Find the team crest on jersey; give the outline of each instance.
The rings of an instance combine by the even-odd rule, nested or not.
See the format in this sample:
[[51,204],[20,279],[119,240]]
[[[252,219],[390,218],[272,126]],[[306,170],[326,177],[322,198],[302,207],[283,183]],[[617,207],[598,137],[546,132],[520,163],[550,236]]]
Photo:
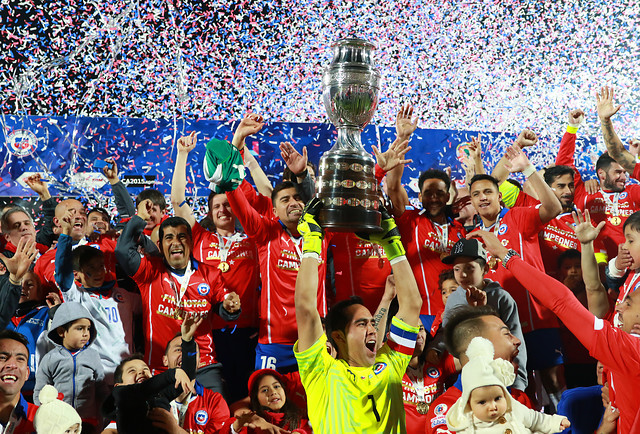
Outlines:
[[201,410],[197,411],[194,418],[196,423],[199,425],[205,425],[208,421],[209,417],[207,412],[204,410]]
[[434,414],[437,416],[441,416],[444,415],[447,410],[447,405],[442,403],[437,405],[434,410]]
[[627,196],[627,192],[622,192],[621,194],[620,192],[619,199],[621,200],[625,199]]
[[381,373],[387,366],[387,364],[382,362],[381,362],[374,364],[374,374],[377,375]]
[[121,303],[125,301],[123,295],[120,293],[116,293],[113,298],[118,302]]
[[509,227],[505,224],[501,224],[499,227],[498,232],[499,235],[503,235],[507,232],[508,228]]
[[200,283],[202,284],[198,285],[197,290],[200,295],[205,296],[210,292],[210,287],[209,285],[205,283]]
[[433,367],[432,367],[427,370],[427,374],[430,378],[434,378],[435,379],[439,378],[441,374],[440,374],[439,370]]

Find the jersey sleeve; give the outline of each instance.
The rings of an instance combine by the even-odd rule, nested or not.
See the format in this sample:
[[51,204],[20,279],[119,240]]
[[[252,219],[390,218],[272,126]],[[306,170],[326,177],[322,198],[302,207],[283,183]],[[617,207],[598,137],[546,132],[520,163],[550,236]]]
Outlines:
[[419,328],[411,326],[394,316],[389,330],[389,338],[386,344],[380,349],[379,354],[386,354],[389,359],[389,364],[402,376],[406,370],[406,368],[413,354]]
[[509,211],[517,222],[518,226],[522,231],[523,234],[527,236],[537,235],[545,226],[540,217],[539,205],[534,207],[523,207],[515,208]]
[[631,177],[637,180],[640,180],[640,163],[636,163],[634,169],[633,174],[632,172]]
[[255,239],[257,243],[266,242],[268,236],[267,223],[266,219],[257,212],[251,205],[243,193],[240,189],[236,189],[236,190],[228,192],[226,194],[232,209],[234,213],[239,220],[246,234]]

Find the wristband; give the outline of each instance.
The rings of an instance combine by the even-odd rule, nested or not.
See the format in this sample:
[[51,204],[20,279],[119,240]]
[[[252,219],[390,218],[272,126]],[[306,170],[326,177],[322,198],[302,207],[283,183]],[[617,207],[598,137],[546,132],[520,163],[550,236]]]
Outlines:
[[402,243],[400,240],[396,240],[388,244],[383,245],[384,250],[387,257],[392,265],[396,263],[400,260],[399,257],[403,257],[407,254]]
[[522,172],[525,177],[528,178],[533,174],[536,172],[536,167],[531,164],[525,168]]
[[305,178],[307,176],[308,172],[308,168],[304,168],[306,169],[302,172],[298,174],[295,174],[295,176],[301,178]]
[[376,162],[375,167],[374,174],[376,181],[377,179],[378,184],[380,184],[382,180],[386,174],[386,173]]
[[319,262],[321,262],[320,254],[314,251],[308,251],[303,253],[302,258],[311,258],[315,259]]
[[9,283],[13,285],[21,286],[22,284],[22,280],[16,281],[14,281],[11,277],[10,275],[9,277]]
[[579,125],[575,126],[574,126],[570,124],[567,127],[566,132],[572,134],[576,134],[579,128]]

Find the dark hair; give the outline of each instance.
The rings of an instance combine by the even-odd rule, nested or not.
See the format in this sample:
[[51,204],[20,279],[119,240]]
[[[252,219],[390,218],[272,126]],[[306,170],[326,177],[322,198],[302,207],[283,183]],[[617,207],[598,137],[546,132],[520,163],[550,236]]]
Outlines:
[[3,233],[7,233],[11,230],[10,226],[9,217],[10,216],[15,213],[20,212],[26,214],[33,224],[33,219],[27,210],[20,206],[16,206],[14,205],[4,210],[0,218],[0,228]]
[[347,316],[345,313],[346,309],[351,306],[357,304],[364,305],[362,298],[358,296],[351,296],[349,299],[343,300],[335,304],[329,311],[325,319],[326,333],[329,342],[338,350],[337,344],[332,337],[332,331],[341,331],[345,332],[347,326],[352,318]]
[[162,240],[164,235],[164,231],[166,227],[171,227],[175,228],[181,226],[185,226],[188,235],[192,240],[192,233],[191,228],[189,224],[185,219],[181,217],[174,216],[166,219],[161,223],[158,232],[159,240]]
[[125,364],[131,361],[136,360],[140,360],[144,362],[144,355],[141,353],[135,353],[125,358],[124,358],[116,368],[114,372],[114,383],[123,383],[123,372]]
[[167,204],[165,198],[163,194],[157,190],[153,189],[144,189],[136,198],[136,208],[143,200],[148,199],[155,205],[159,206],[161,210],[166,210]]
[[272,203],[275,205],[275,203],[278,193],[286,189],[294,188],[296,189],[296,193],[299,194],[299,190],[298,185],[290,181],[283,181],[275,186],[272,191],[271,196]]
[[164,355],[166,356],[168,353],[169,348],[172,341],[176,339],[178,337],[182,337],[181,332],[178,332],[178,333],[174,335],[174,337],[170,339],[167,343],[165,347]]
[[448,192],[451,184],[451,180],[449,176],[444,171],[437,169],[429,169],[423,172],[422,172],[419,178],[418,183],[419,189],[422,193],[422,188],[425,181],[429,179],[437,179],[441,180],[445,183],[447,192]]
[[493,176],[485,174],[478,174],[473,176],[469,182],[469,190],[471,190],[472,186],[475,182],[482,181],[484,180],[489,181],[495,185],[496,189],[500,190],[499,189],[499,185],[497,180]]
[[438,283],[438,287],[441,291],[442,290],[442,286],[445,281],[448,280],[454,280],[455,282],[455,277],[454,273],[452,269],[446,269],[440,273]]
[[[283,181],[294,181],[295,176],[291,171],[288,166],[285,166],[282,176]],[[312,162],[308,161],[307,163],[306,170],[310,168],[313,170],[314,174],[318,174],[316,166]]]
[[637,231],[635,232],[640,232],[640,211],[636,211],[631,215],[629,216],[623,225],[623,231],[628,227],[632,230]]
[[72,265],[74,271],[82,271],[82,269],[87,263],[95,258],[99,258],[103,259],[104,255],[102,251],[94,247],[87,245],[82,245],[73,250],[72,255]]
[[608,153],[609,152],[604,152],[598,159],[596,162],[596,166],[595,167],[596,173],[601,169],[605,171],[606,172],[610,167],[613,163],[616,163],[616,160],[611,157]]
[[[299,428],[302,417],[302,412],[289,397],[289,391],[286,384],[281,384],[285,392],[286,400],[284,404],[278,412],[284,414],[281,428],[292,430]],[[266,371],[264,374],[256,378],[252,388],[249,392],[250,402],[251,409],[256,412],[258,416],[262,417],[269,420],[266,416],[265,412],[273,412],[273,410],[268,407],[260,405],[258,398],[260,380],[267,375],[273,375]],[[278,378],[274,377],[280,382],[282,381]]]
[[444,336],[445,344],[450,354],[459,359],[462,354],[466,351],[466,348],[473,337],[481,336],[486,325],[481,318],[487,316],[498,316],[494,308],[488,305],[475,307],[467,305],[464,305],[453,309],[451,315],[444,330]]
[[0,331],[0,340],[5,340],[5,339],[17,341],[18,342],[25,346],[28,358],[29,356],[29,343],[26,337],[22,334],[12,330],[6,329]]
[[544,175],[544,179],[546,183],[550,186],[559,177],[566,175],[571,175],[573,180],[575,173],[572,167],[561,165],[557,165],[545,169]]
[[558,256],[557,261],[557,267],[559,270],[564,261],[571,259],[581,259],[581,255],[580,251],[577,250],[572,248],[565,251]]

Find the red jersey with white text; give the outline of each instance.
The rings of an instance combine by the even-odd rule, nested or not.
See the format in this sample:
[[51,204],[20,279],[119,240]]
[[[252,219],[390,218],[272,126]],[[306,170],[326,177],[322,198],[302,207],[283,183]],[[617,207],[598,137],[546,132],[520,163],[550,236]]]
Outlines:
[[363,299],[364,305],[371,313],[375,313],[384,292],[387,277],[391,272],[391,266],[381,246],[362,240],[351,233],[335,233],[332,238],[329,247],[333,255],[335,275],[335,285],[336,293],[333,304],[346,299],[354,295],[359,296]]
[[[544,266],[541,254],[538,234],[545,226],[541,221],[538,207],[520,207],[509,209],[503,207],[495,224],[485,229],[494,233],[505,247],[512,249],[519,253],[524,260],[539,270],[544,272]],[[559,326],[557,320],[552,312],[537,302],[511,273],[502,266],[500,261],[488,254],[489,264],[491,269],[486,277],[497,282],[512,295],[517,304],[523,334],[542,328],[555,328]]]
[[228,322],[215,315],[212,320],[214,329],[221,329],[228,325],[242,327],[258,327],[260,274],[257,248],[255,243],[245,234],[241,232],[235,232],[231,237],[222,237],[216,232],[209,232],[196,222],[192,228],[193,241],[194,245],[193,256],[198,261],[217,268],[221,270],[221,274],[226,290],[230,292],[235,292],[240,296],[242,313],[236,321]]
[[180,307],[187,312],[197,312],[207,315],[205,322],[199,326],[194,336],[200,351],[200,364],[205,365],[216,363],[215,351],[211,331],[211,310],[218,303],[223,301],[226,294],[218,269],[192,260],[184,276],[178,276],[167,269],[162,259],[155,257],[142,257],[140,266],[133,278],[141,292],[144,323],[145,341],[145,361],[155,374],[165,370],[162,361],[166,345],[180,332],[182,320],[176,318],[176,309]]
[[439,276],[441,272],[452,267],[442,263],[442,258],[449,255],[452,248],[458,240],[464,238],[466,233],[463,225],[455,220],[447,218],[447,223],[442,225],[436,224],[425,214],[425,210],[406,210],[396,221],[402,237],[402,241],[407,253],[407,258],[411,266],[423,300],[420,315],[435,315],[444,309],[438,285]]
[[[230,412],[227,404],[220,393],[215,392],[200,386],[196,382],[196,388],[197,394],[188,400],[188,406],[183,416],[181,427],[190,434],[214,434],[218,432],[229,418]],[[176,404],[172,403],[172,407]]]
[[[266,344],[272,343],[293,345],[298,338],[294,299],[295,285],[302,254],[302,237],[293,237],[279,220],[272,220],[267,216],[262,216],[250,206],[242,191],[238,189],[226,194],[234,213],[241,223],[247,235],[254,239],[258,247],[262,282],[259,336],[259,343]],[[325,236],[323,243],[321,263],[319,267],[318,310],[322,317],[326,316],[327,306],[325,295],[326,251],[329,236]]]
[[409,367],[403,377],[402,382],[403,397],[406,416],[406,422],[407,434],[420,434],[424,432],[427,421],[427,415],[418,413],[416,406],[418,402],[425,402],[429,405],[439,396],[444,392],[444,381],[451,375],[456,372],[456,369],[453,357],[448,354],[437,367],[426,363],[422,366],[422,381]]
[[[640,209],[640,185],[635,184],[627,185],[623,192],[616,192],[601,190],[593,194],[587,194],[584,187],[584,182],[576,169],[575,182],[575,196],[574,203],[581,210],[589,210],[594,226],[603,221],[606,222],[598,238],[606,251],[609,258],[617,257],[618,245],[624,243],[623,225],[627,218],[636,211]],[[556,159],[556,164],[568,165],[575,168],[574,161],[576,134],[566,132],[563,136],[558,155]]]

